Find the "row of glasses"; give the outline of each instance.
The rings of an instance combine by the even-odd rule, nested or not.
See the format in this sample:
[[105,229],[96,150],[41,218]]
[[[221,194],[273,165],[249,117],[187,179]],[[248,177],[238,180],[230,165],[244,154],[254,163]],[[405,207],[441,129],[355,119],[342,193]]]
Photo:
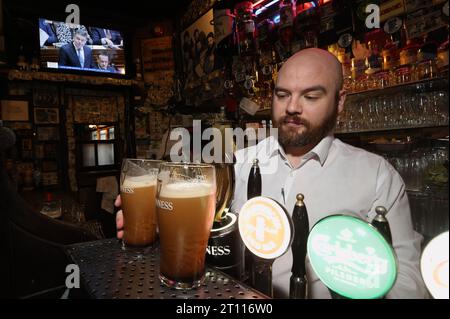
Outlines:
[[417,149],[397,156],[387,156],[388,161],[393,165],[402,177],[405,183],[410,205],[413,225],[415,230],[420,233],[428,240],[449,229],[448,198],[448,147],[434,147]]
[[436,147],[432,148],[422,148],[416,149],[410,152],[404,152],[400,154],[392,156],[387,155],[386,158],[402,177],[408,191],[423,192],[428,191],[436,187],[444,187],[448,181],[448,148],[443,148]]
[[349,99],[343,111],[339,116],[336,129],[337,132],[354,132],[370,130],[377,130],[426,126],[435,126],[448,125],[448,91],[430,91],[432,92],[412,93],[400,93],[393,95],[381,95],[368,98]]
[[416,231],[424,236],[426,242],[427,241],[444,232],[449,230],[449,207],[448,194],[444,194],[443,192],[427,192],[423,193],[409,192],[408,195],[411,211],[413,226]]
[[160,272],[159,277],[162,283],[169,287],[180,289],[189,289],[200,286],[204,278],[206,249],[215,214],[216,202],[216,183],[215,166],[206,164],[171,163],[153,160],[135,159],[124,159],[121,172],[120,185],[124,221],[123,248],[128,249],[150,247],[155,244],[159,234],[160,260]]

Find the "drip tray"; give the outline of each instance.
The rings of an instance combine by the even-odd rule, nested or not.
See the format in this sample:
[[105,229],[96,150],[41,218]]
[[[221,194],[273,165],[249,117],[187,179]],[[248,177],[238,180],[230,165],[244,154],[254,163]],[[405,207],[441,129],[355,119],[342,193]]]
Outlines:
[[159,248],[131,249],[123,250],[120,240],[115,239],[108,239],[67,246],[66,251],[75,264],[79,266],[83,286],[92,297],[103,299],[267,299],[267,296],[238,281],[227,274],[208,266],[206,268],[205,280],[200,287],[189,290],[180,290],[164,286],[158,278],[159,270]]

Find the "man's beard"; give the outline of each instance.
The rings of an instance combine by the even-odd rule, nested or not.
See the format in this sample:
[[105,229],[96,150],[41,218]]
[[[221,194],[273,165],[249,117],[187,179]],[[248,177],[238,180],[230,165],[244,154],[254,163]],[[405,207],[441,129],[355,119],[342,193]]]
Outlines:
[[[336,124],[338,115],[337,106],[330,115],[325,120],[319,127],[313,127],[311,123],[297,115],[285,115],[278,121],[274,121],[274,126],[278,128],[278,140],[281,146],[286,147],[301,147],[312,144],[316,144],[333,130]],[[294,121],[295,124],[300,124],[305,128],[303,133],[298,132],[296,128],[292,128],[287,126],[288,121]]]

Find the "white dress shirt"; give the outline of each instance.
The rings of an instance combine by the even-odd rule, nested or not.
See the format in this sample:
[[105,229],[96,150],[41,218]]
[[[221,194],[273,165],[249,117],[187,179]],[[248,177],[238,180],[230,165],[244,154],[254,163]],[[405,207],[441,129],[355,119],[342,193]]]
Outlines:
[[[428,295],[419,270],[421,236],[413,230],[409,204],[403,181],[395,169],[382,157],[344,143],[331,135],[326,137],[313,149],[302,157],[299,167],[292,168],[276,138],[270,136],[256,145],[237,151],[235,168],[236,184],[232,209],[238,212],[247,199],[247,182],[253,159],[258,158],[262,179],[262,196],[267,196],[283,204],[291,216],[296,200],[297,193],[302,193],[305,197],[304,201],[308,212],[310,229],[321,219],[329,215],[342,213],[352,214],[370,222],[376,214],[375,206],[384,206],[388,212],[386,216],[390,225],[394,249],[398,259],[398,276],[395,284],[386,298],[426,298]],[[273,263],[273,280],[274,298],[288,298],[292,263],[291,249]],[[330,293],[317,277],[307,259],[307,274],[309,289],[309,298],[331,298]]]

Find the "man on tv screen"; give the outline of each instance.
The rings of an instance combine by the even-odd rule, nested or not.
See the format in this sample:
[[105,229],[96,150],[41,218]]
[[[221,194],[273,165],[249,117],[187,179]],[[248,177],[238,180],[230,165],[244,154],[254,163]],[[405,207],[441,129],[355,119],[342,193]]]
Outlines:
[[110,48],[116,49],[123,45],[123,40],[121,35],[120,32],[112,30],[92,27],[93,28],[90,28],[92,36],[93,44],[96,45],[103,45]]
[[115,73],[116,71],[116,69],[111,65],[110,64],[110,56],[108,53],[104,52],[100,52],[98,56],[97,57],[97,63],[96,68],[101,71]]
[[88,37],[87,31],[82,29],[77,29],[74,33],[72,43],[68,43],[62,46],[59,51],[59,57],[58,66],[65,66],[83,68],[93,68],[92,55],[92,49],[85,45]]
[[41,47],[45,45],[50,46],[57,42],[57,36],[50,23],[44,19],[39,19],[40,38],[41,42]]

